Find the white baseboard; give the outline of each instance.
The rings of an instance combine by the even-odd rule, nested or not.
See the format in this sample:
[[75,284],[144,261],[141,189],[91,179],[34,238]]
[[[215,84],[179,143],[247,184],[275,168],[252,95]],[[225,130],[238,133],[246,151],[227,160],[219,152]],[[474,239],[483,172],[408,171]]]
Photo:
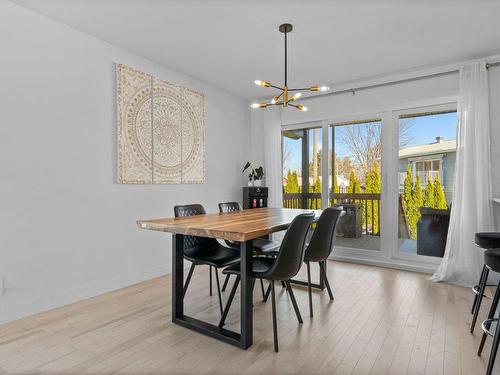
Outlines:
[[91,283],[80,288],[61,289],[51,295],[26,301],[9,306],[4,305],[0,305],[0,324],[9,322],[62,306],[73,303],[119,289],[141,282],[170,273],[171,271],[169,264],[164,264],[142,270],[138,270],[135,274],[121,275],[116,276],[108,280],[96,283]]
[[329,258],[331,259],[344,262],[364,264],[367,265],[396,269],[431,274],[435,272],[437,265],[433,264],[415,264],[409,263],[399,260],[394,259],[378,258],[357,257],[349,256],[335,255]]

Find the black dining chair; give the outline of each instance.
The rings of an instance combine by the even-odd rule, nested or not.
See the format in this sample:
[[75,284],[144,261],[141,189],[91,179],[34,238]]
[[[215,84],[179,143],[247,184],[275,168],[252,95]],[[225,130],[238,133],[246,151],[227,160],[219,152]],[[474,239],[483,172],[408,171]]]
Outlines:
[[337,223],[343,212],[343,207],[331,207],[325,209],[316,223],[316,226],[309,243],[305,251],[304,261],[307,267],[307,279],[309,299],[309,304],[310,316],[313,317],[312,293],[311,282],[311,276],[310,263],[318,263],[320,272],[320,277],[324,282],[331,301],[334,299],[327,276],[326,267],[326,261],[333,250],[335,242],[335,236]]
[[[275,290],[274,281],[278,280],[283,282],[290,297],[295,313],[300,324],[303,322],[292,288],[289,280],[293,278],[299,271],[303,261],[305,244],[306,237],[310,226],[314,219],[315,215],[311,212],[298,215],[294,219],[290,225],[284,237],[276,257],[257,257],[252,259],[252,277],[269,280],[271,287],[272,309],[274,349],[278,353],[278,345]],[[236,275],[236,280],[233,286],[221,319],[219,323],[219,327],[223,327],[241,277],[240,268],[240,264],[236,263],[222,270],[224,274],[232,274]]]
[[[261,255],[270,256],[275,255],[280,245],[279,243],[265,238],[257,238],[252,241],[253,246],[253,250],[257,255]],[[236,212],[241,211],[241,205],[237,202],[225,202],[223,203],[219,203],[219,209],[220,213],[225,213]],[[240,243],[236,241],[224,240],[227,246],[239,250],[240,248]],[[225,280],[223,284],[222,291],[225,291],[230,278],[230,274],[227,274]],[[263,297],[265,294],[264,287],[261,279],[261,286]]]
[[[200,237],[187,235],[184,240],[184,258],[191,262],[191,266],[188,273],[183,292],[185,295],[196,265],[206,265],[210,266],[210,280],[211,282],[212,266],[215,272],[220,310],[222,315],[223,309],[221,291],[218,274],[219,269],[240,261],[240,253],[234,249],[228,248],[220,244],[216,239],[204,237]],[[203,215],[207,213],[201,204],[191,204],[189,205],[174,206],[174,211],[175,217],[183,217],[199,215]]]

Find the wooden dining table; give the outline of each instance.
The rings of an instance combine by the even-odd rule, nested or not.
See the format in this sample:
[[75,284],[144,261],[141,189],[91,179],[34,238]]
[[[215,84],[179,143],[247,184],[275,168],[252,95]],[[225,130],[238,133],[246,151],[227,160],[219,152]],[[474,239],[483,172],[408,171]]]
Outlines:
[[[167,232],[172,233],[172,322],[214,338],[245,349],[251,346],[253,341],[253,307],[252,278],[251,273],[252,265],[253,239],[287,229],[294,218],[300,214],[313,211],[318,219],[321,210],[284,209],[280,208],[257,208],[228,213],[218,213],[185,217],[144,220],[137,221],[138,227],[142,229]],[[240,242],[241,283],[240,288],[241,297],[240,316],[240,333],[185,315],[184,313],[184,298],[183,294],[184,274],[183,256],[184,240],[186,235],[228,240]]]

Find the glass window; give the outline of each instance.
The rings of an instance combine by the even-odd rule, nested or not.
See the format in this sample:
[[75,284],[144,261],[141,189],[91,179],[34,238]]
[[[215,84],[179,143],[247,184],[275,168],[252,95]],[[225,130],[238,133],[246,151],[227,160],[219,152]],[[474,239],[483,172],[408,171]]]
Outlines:
[[341,218],[337,230],[337,245],[344,247],[371,250],[380,250],[380,240],[381,228],[380,224],[381,190],[381,151],[381,120],[374,120],[337,124],[330,126],[329,143],[330,147],[329,154],[329,186],[330,196],[329,205],[339,205],[344,207],[346,215]]
[[[399,249],[401,253],[439,257],[443,257],[449,221],[449,207],[452,199],[456,148],[456,136],[457,116],[454,112],[417,114],[404,116],[399,119],[399,194],[398,198],[399,230]],[[418,158],[412,167],[412,159]]]

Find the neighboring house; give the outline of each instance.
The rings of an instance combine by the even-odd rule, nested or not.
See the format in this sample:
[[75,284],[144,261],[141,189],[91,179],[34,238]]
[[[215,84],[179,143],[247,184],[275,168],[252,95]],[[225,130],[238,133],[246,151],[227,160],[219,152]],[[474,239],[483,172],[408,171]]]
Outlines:
[[404,181],[406,174],[407,164],[411,165],[414,180],[419,174],[422,188],[425,188],[430,177],[433,182],[435,177],[438,174],[442,182],[447,201],[450,203],[452,194],[456,154],[456,140],[445,140],[441,137],[436,137],[436,142],[403,148],[399,152],[399,191],[403,192]]

